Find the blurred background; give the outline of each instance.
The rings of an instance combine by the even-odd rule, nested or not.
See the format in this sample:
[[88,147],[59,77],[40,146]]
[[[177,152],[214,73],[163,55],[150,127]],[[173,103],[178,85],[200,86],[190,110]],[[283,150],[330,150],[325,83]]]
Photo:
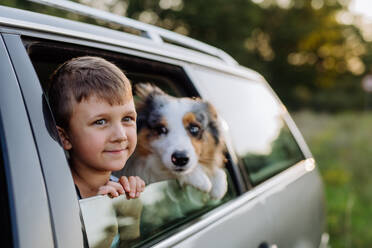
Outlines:
[[[327,220],[331,247],[369,247],[372,243],[372,217],[372,168],[369,164],[372,152],[372,0],[186,0],[75,0],[79,2],[97,8],[159,26],[197,39],[225,50],[241,64],[257,71],[265,77],[287,107],[305,137],[318,164],[325,183],[328,213]],[[32,9],[76,19],[83,18],[72,14],[50,9],[20,0],[0,0],[1,4]]]

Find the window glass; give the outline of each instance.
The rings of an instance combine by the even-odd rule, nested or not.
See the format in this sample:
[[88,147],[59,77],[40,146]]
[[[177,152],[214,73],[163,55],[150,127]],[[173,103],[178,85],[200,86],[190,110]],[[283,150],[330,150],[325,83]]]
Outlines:
[[249,80],[224,73],[201,68],[195,67],[199,80],[198,85],[203,95],[215,105],[228,125],[233,145],[238,156],[248,172],[252,184],[255,185],[300,161],[305,158],[302,153],[284,120],[284,115],[287,114],[285,109],[276,99],[265,84],[261,82]]
[[80,200],[80,204],[86,232],[88,240],[89,247],[116,247],[139,246],[143,244],[148,244],[155,243],[159,240],[176,232],[178,227],[223,203],[233,198],[235,194],[230,187],[228,192],[222,200],[215,200],[210,198],[209,194],[201,192],[190,186],[180,186],[176,180],[169,180],[148,185],[140,198],[128,200],[123,195],[116,198],[112,199],[107,196],[100,196],[88,198]]

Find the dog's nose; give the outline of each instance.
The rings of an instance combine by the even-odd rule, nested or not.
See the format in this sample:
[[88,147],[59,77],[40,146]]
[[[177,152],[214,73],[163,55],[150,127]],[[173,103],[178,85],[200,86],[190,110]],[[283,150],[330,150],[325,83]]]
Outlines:
[[171,157],[172,163],[177,166],[183,166],[187,164],[189,160],[189,158],[186,153],[185,151],[177,151],[173,153]]

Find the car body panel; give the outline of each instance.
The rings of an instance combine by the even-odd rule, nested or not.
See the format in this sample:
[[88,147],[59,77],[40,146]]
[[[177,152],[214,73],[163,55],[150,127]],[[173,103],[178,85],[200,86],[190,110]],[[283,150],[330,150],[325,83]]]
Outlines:
[[8,191],[11,196],[9,198],[12,230],[13,234],[13,245],[16,247],[54,247],[53,233],[47,195],[37,152],[28,118],[28,114],[24,106],[21,92],[4,43],[0,35],[0,79],[1,83],[0,98],[0,113],[2,141],[5,170],[7,181]]
[[307,248],[318,247],[321,242],[321,235],[324,231],[325,223],[325,211],[323,203],[324,199],[322,184],[317,169],[311,169],[314,166],[310,160],[306,167],[310,170],[291,184],[281,187],[268,197],[265,203],[266,207],[271,219],[270,223],[273,228],[273,243],[280,247]]
[[[156,247],[172,247],[176,245],[180,247],[193,247],[198,246],[199,242],[203,244],[213,243],[217,247],[226,247],[226,242],[231,242],[231,247],[257,247],[262,244],[275,245],[279,242],[285,241],[288,233],[283,234],[287,229],[277,230],[277,226],[274,221],[278,223],[278,227],[282,223],[276,214],[274,219],[270,211],[277,206],[282,205],[281,201],[276,202],[276,197],[291,188],[292,189],[301,184],[302,178],[307,177],[311,180],[318,176],[311,158],[298,163],[292,167],[245,193],[241,196],[225,204],[215,211],[205,215],[203,219],[189,228],[178,233],[172,237],[159,243]],[[311,230],[315,237],[312,236],[311,244],[319,240],[321,230]],[[323,195],[315,191],[315,195],[308,198],[311,200],[318,200],[316,197]],[[289,247],[298,248],[302,246],[282,246],[278,245],[277,247]],[[242,215],[242,208],[247,218]],[[231,232],[235,236],[229,235],[231,230],[235,230]],[[312,226],[306,225],[306,227],[314,228]],[[292,235],[297,232],[292,230]],[[296,224],[291,228],[296,228]],[[260,230],[256,234],[255,230]],[[320,211],[315,214],[323,213]],[[274,205],[268,205],[269,202]],[[301,218],[301,216],[292,216]],[[310,210],[304,210],[305,212]]]

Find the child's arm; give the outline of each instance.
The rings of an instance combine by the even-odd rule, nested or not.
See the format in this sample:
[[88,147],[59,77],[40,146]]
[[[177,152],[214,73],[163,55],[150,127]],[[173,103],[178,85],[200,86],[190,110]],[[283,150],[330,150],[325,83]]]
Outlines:
[[125,191],[128,198],[137,198],[141,195],[139,194],[144,191],[145,187],[145,183],[140,177],[136,176],[130,176],[128,179],[126,176],[122,176],[119,180],[120,185],[121,184]]

